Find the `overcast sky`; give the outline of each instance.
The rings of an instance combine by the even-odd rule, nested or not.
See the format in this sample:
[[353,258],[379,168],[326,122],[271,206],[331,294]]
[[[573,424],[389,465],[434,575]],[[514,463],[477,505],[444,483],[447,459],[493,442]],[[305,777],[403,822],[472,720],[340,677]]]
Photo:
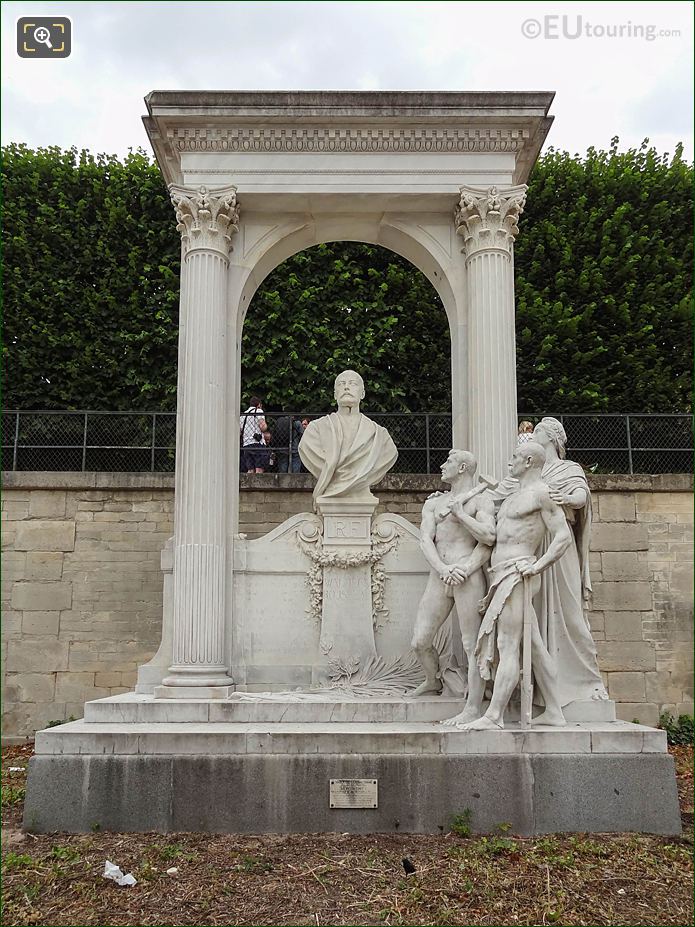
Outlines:
[[[622,148],[638,145],[645,136],[661,151],[672,152],[677,141],[684,141],[689,159],[693,153],[693,5],[689,2],[567,2],[545,3],[501,2],[136,2],[22,2],[2,3],[2,142],[21,141],[33,146],[55,145],[124,154],[130,146],[150,148],[141,122],[144,95],[153,89],[310,89],[555,90],[554,123],[546,144],[583,153],[588,146],[608,147],[613,135],[619,135]],[[15,21],[19,16],[68,15],[73,22],[73,53],[65,60],[22,60],[16,54]],[[623,38],[599,34],[623,26]]]

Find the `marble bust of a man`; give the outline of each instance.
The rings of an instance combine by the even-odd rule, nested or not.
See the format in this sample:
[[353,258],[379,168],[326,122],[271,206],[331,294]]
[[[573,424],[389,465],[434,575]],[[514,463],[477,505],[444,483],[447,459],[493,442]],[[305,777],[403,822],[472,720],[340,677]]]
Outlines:
[[348,369],[337,376],[333,392],[339,410],[309,423],[299,444],[299,454],[304,464],[317,480],[313,495],[315,507],[323,501],[376,502],[369,488],[381,479],[395,463],[398,452],[387,430],[360,412],[360,402],[365,396],[364,382],[360,374]]

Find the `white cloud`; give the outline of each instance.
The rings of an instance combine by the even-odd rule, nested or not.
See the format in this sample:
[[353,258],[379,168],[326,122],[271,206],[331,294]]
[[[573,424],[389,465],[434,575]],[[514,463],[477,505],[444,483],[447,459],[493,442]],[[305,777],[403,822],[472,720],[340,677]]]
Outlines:
[[[693,157],[692,102],[693,11],[690,3],[489,3],[217,2],[173,3],[131,2],[34,3],[21,1],[3,3],[2,118],[3,142],[22,141],[32,146],[55,144],[123,154],[130,147],[149,147],[141,122],[144,95],[152,89],[341,89],[557,90],[552,112],[556,118],[547,144],[582,152],[589,146],[607,147],[613,135],[620,135],[622,147],[637,146],[646,135],[658,149],[671,151],[679,139]],[[73,21],[73,54],[63,61],[19,60],[14,49],[14,20],[21,15],[69,15]],[[523,38],[521,23],[532,18],[544,26],[547,17],[566,18],[571,31],[580,15],[584,31],[588,26],[652,26],[657,30],[679,30],[680,37],[633,38]]]

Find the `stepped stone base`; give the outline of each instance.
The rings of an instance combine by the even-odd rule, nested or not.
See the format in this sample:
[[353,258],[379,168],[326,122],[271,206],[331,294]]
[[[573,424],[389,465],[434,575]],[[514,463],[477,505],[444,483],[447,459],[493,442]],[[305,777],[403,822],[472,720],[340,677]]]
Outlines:
[[[681,832],[673,759],[667,754],[665,732],[625,722],[571,722],[564,728],[536,727],[524,732],[512,721],[501,731],[461,731],[436,723],[462,709],[460,700],[443,698],[291,701],[286,696],[261,700],[162,700],[129,694],[86,704],[85,719],[37,733],[35,755],[30,764],[24,824],[32,832],[84,832],[95,826],[114,831],[281,833],[326,831],[439,833],[449,830],[453,816],[470,809],[473,832],[495,832],[503,822],[520,835],[567,831],[638,831],[669,834]],[[377,808],[330,808],[330,779],[375,779],[379,783]]]

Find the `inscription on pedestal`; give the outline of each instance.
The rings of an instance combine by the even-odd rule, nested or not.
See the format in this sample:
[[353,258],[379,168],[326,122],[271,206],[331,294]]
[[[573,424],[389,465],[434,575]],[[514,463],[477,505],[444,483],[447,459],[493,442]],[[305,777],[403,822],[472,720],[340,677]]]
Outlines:
[[330,808],[378,808],[378,779],[330,779],[329,800]]
[[354,575],[347,574],[347,571],[342,571],[348,575],[330,573],[325,577],[323,587],[323,593],[324,601],[335,600],[342,600],[351,599],[355,596],[360,594],[363,588],[363,577],[360,575]]
[[348,515],[343,516],[328,515],[324,516],[324,542],[329,544],[366,545],[371,543],[371,516],[367,515],[352,516]]

